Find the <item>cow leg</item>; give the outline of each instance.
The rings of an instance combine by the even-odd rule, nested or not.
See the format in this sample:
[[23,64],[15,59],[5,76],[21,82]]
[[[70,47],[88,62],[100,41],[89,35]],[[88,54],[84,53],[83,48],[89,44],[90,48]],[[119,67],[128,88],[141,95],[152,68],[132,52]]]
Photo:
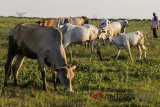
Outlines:
[[5,75],[4,82],[4,86],[7,86],[7,80],[9,77],[10,76],[12,67],[11,67],[13,60],[16,55],[17,51],[17,47],[15,43],[14,42],[14,36],[10,35],[9,38],[9,45],[8,54],[7,61],[5,65]]
[[89,43],[88,41],[84,43],[86,49],[87,48],[90,46],[90,41]]
[[14,85],[17,85],[17,79],[18,71],[20,68],[23,62],[24,56],[25,55],[18,54],[16,58],[16,61],[13,67],[13,73],[14,81]]
[[53,76],[54,89],[56,92],[58,90],[57,83],[56,79],[57,81],[57,72],[55,70],[53,63],[51,65],[52,76]]
[[11,67],[13,60],[16,55],[17,54],[14,54],[10,55],[12,54],[8,55],[7,61],[5,65],[5,75],[4,82],[4,86],[7,86],[7,80],[9,77],[11,73]]
[[116,60],[117,60],[121,51],[121,49],[118,49],[117,56],[116,55]]
[[84,56],[87,48],[86,45],[87,42],[83,42],[85,43],[82,43],[82,49],[83,47],[82,55]]
[[141,46],[144,51],[144,57],[146,60],[146,47],[143,45],[141,45]]
[[91,61],[93,56],[94,50],[94,42],[92,41],[90,41],[90,61]]
[[44,66],[45,62],[44,64],[44,58],[40,57],[41,58],[38,58],[39,69],[40,69],[42,77],[43,83],[43,89],[47,91],[46,77],[46,74]]
[[139,54],[139,60],[141,60],[142,54],[141,46],[139,45],[138,44]]
[[58,90],[57,83],[57,72],[52,70],[52,73],[54,85],[54,90],[57,91]]
[[128,49],[128,53],[130,57],[131,61],[133,61],[131,51],[129,46]]
[[97,53],[99,56],[101,61],[102,61],[101,50],[100,51],[100,46],[99,46],[97,41],[95,41],[95,48],[96,46]]

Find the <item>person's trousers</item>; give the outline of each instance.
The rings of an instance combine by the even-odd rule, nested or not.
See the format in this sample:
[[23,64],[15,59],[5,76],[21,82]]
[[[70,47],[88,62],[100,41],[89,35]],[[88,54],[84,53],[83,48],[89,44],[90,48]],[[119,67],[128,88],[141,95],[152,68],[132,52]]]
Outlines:
[[157,32],[157,28],[152,28],[153,32],[153,36],[157,38],[158,38]]

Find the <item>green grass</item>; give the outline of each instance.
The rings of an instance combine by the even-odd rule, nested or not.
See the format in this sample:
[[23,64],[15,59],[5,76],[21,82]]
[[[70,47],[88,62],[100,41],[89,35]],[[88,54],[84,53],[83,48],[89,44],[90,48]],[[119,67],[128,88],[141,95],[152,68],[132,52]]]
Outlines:
[[[125,106],[129,106],[133,107],[138,106],[150,107],[155,106],[160,106],[160,53],[160,39],[155,39],[150,32],[150,22],[146,20],[142,21],[130,21],[130,25],[125,32],[129,32],[137,30],[144,31],[147,35],[147,39],[150,45],[146,44],[147,50],[147,59],[139,61],[138,58],[138,52],[137,47],[131,49],[134,61],[135,62],[131,62],[126,50],[123,50],[120,55],[119,59],[116,61],[114,60],[116,51],[116,47],[106,46],[105,47],[101,46],[103,61],[101,61],[95,51],[95,53],[92,62],[89,62],[89,58],[90,54],[88,48],[83,54],[83,48],[80,46],[73,46],[73,60],[69,62],[69,56],[67,51],[66,51],[69,64],[76,64],[78,68],[74,71],[75,77],[73,80],[73,85],[74,93],[66,94],[61,86],[59,87],[60,91],[59,93],[54,91],[52,80],[52,75],[50,69],[46,67],[47,69],[47,74],[48,92],[42,91],[42,82],[40,73],[38,69],[38,65],[36,60],[25,59],[23,65],[19,71],[18,87],[13,85],[13,76],[10,77],[8,82],[9,86],[8,88],[3,88],[4,74],[4,65],[6,61],[7,51],[7,45],[8,41],[4,38],[0,38],[0,107],[12,106],[21,107],[32,107],[36,106],[41,107],[51,106],[58,107],[96,107],[119,106],[123,107]],[[0,36],[7,36],[10,29],[14,27],[17,23],[24,22],[34,22],[40,20],[37,18],[0,18]],[[103,96],[101,97],[102,101],[97,101],[92,97],[94,93],[98,93],[102,92]],[[98,20],[92,20],[89,22],[98,26]]]

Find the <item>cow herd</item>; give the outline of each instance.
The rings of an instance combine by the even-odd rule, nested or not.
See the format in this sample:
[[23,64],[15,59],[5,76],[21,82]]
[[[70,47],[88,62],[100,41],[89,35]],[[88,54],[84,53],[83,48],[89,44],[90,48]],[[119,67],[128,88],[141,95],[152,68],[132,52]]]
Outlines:
[[60,17],[57,22],[57,27],[53,27],[54,20],[50,18],[48,19],[44,19],[35,23],[21,23],[15,26],[11,31],[9,35],[9,44],[7,61],[5,65],[5,71],[4,86],[7,86],[7,81],[12,71],[13,72],[14,78],[14,84],[17,85],[17,77],[18,71],[22,64],[25,57],[32,59],[37,59],[43,82],[43,89],[47,91],[46,74],[44,67],[45,63],[49,68],[50,66],[52,72],[54,84],[54,89],[57,90],[57,81],[61,81],[60,82],[66,91],[73,91],[72,86],[72,80],[74,76],[73,70],[77,67],[74,65],[72,66],[68,65],[65,50],[68,46],[71,53],[71,49],[70,45],[74,44],[78,44],[89,43],[91,56],[90,59],[91,60],[93,53],[93,49],[96,48],[98,54],[101,60],[102,60],[100,48],[98,44],[99,39],[103,39],[103,45],[108,44],[117,46],[118,50],[116,60],[118,57],[122,48],[127,49],[130,56],[131,60],[133,60],[131,54],[130,47],[134,46],[138,46],[140,56],[139,57],[140,60],[142,58],[142,54],[141,47],[144,51],[146,59],[146,49],[144,45],[144,41],[145,37],[144,33],[140,31],[136,31],[129,33],[125,34],[125,30],[129,25],[128,20],[118,20],[120,21],[110,23],[109,19],[100,19],[99,24],[99,29],[95,25],[89,24],[88,18],[84,16],[80,17]]

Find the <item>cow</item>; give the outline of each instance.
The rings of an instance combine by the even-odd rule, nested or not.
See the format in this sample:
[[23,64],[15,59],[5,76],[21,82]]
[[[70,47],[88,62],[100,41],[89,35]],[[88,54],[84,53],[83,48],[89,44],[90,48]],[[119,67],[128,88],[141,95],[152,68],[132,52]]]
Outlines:
[[104,39],[106,35],[113,36],[120,35],[118,34],[125,33],[125,28],[129,26],[129,24],[127,20],[118,20],[120,21],[109,23],[111,24],[107,24],[99,29],[99,35],[102,35],[103,36],[103,40]]
[[58,28],[61,28],[64,24],[69,23],[74,24],[72,25],[77,25],[81,26],[85,24],[86,23],[88,23],[88,18],[86,16],[82,16],[80,17],[62,17],[58,18],[57,25]]
[[43,19],[37,22],[35,22],[42,26],[53,27],[54,23],[54,19],[52,18],[45,18],[47,19]]
[[140,31],[135,31],[130,33],[129,33],[116,36],[108,36],[110,37],[106,39],[104,43],[105,44],[115,45],[118,49],[118,52],[116,58],[117,59],[120,53],[121,49],[123,49],[123,48],[128,50],[128,51],[131,61],[133,61],[131,53],[130,47],[137,46],[138,46],[139,52],[139,60],[143,59],[142,58],[142,52],[141,47],[144,51],[144,57],[146,60],[146,48],[144,44],[145,40],[145,38],[146,38],[144,33]]
[[[72,91],[72,86],[71,82],[73,77],[74,77],[73,69],[77,68],[75,67],[77,66],[70,66],[67,64],[66,55],[63,47],[62,40],[62,35],[61,31],[56,28],[52,27],[47,27],[41,26],[35,23],[21,23],[17,25],[16,25],[9,35],[9,45],[7,61],[5,65],[5,71],[4,86],[7,86],[7,80],[11,73],[11,69],[13,72],[14,80],[14,84],[17,85],[17,75],[18,71],[22,64],[25,57],[32,59],[37,59],[38,61],[39,68],[41,72],[43,83],[43,89],[47,91],[46,78],[46,73],[44,67],[45,63],[48,67],[51,67],[54,83],[54,89],[57,90],[57,81],[55,80],[60,80],[60,82],[64,87],[65,91]],[[13,65],[13,59],[15,59],[15,63]]]
[[[90,61],[93,55],[94,47],[97,49],[97,53],[98,53],[101,60],[102,60],[100,49],[98,45],[97,38],[98,32],[98,28],[95,26],[90,24],[86,24],[83,26],[73,25],[69,23],[65,24],[62,28],[59,29],[62,31],[63,37],[63,44],[64,48],[65,48],[72,44],[84,44],[82,43],[89,42],[90,44],[90,49],[91,50],[90,53],[91,51],[90,55],[91,53]],[[72,59],[71,48],[70,46],[70,59]]]

